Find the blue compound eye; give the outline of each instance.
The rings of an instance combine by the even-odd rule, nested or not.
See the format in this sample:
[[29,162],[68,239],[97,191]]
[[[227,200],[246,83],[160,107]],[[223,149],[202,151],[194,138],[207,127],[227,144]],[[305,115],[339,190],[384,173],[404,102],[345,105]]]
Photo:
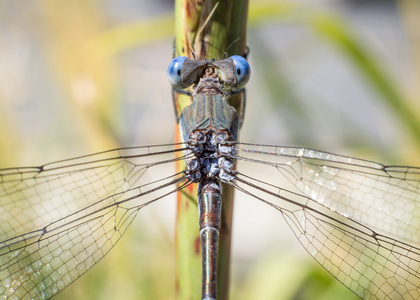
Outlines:
[[248,81],[250,77],[250,67],[247,61],[242,56],[234,55],[235,56],[231,56],[235,64],[236,68],[236,73],[237,81],[236,88],[238,89],[244,87]]
[[184,89],[181,85],[181,74],[182,66],[187,57],[183,56],[179,56],[179,57],[174,58],[170,63],[168,67],[167,74],[169,80],[173,87],[180,89]]

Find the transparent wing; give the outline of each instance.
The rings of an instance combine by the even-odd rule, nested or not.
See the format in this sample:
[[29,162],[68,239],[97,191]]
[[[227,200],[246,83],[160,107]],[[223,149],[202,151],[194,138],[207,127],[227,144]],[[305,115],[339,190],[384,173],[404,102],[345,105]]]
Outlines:
[[118,241],[141,208],[177,190],[175,183],[187,184],[183,173],[176,174],[174,165],[180,158],[174,158],[177,152],[182,157],[181,144],[118,149],[72,159],[55,162],[38,167],[0,169],[0,294],[2,299],[47,299],[62,290],[79,277],[103,257]]
[[[386,166],[373,162],[308,149],[244,144],[238,144],[238,170],[237,179],[234,184],[238,189],[267,203],[280,211],[305,249],[329,272],[358,295],[365,298],[392,299],[416,299],[420,297],[420,249],[419,245],[420,233],[420,169],[412,167]],[[251,172],[257,169],[263,177]]]

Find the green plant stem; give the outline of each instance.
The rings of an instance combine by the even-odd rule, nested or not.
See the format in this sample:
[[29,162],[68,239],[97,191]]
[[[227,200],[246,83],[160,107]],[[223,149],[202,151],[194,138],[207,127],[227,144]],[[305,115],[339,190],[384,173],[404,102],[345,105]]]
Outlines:
[[[181,55],[193,58],[193,52],[197,59],[221,59],[228,49],[228,55],[244,55],[246,51],[246,26],[248,2],[243,0],[215,1],[205,1],[177,0],[175,5],[176,23],[175,56]],[[201,299],[201,250],[198,226],[198,217],[196,191],[196,186],[178,193],[178,201],[176,235],[177,283],[177,299]],[[233,201],[233,191],[230,186],[223,185],[223,194],[222,223],[220,234],[218,266],[218,288],[219,292],[218,299],[228,299],[231,232]],[[178,115],[184,107],[191,103],[191,98],[183,95],[175,95],[175,105]],[[230,99],[232,105],[241,110],[241,98]],[[177,142],[179,142],[179,129],[177,124],[176,129]],[[184,167],[183,163],[179,163],[179,171]]]

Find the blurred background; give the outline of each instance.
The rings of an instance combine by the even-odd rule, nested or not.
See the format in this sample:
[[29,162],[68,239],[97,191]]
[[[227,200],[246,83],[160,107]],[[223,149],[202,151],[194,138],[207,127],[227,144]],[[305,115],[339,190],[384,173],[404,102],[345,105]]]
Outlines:
[[[165,0],[82,0],[62,2],[53,0],[13,1],[0,0],[0,166],[5,167],[42,164],[51,161],[108,149],[112,147],[172,143],[174,136],[174,117],[170,85],[166,78],[166,68],[171,59],[174,32],[173,1]],[[394,164],[420,165],[420,3],[415,1],[332,0],[316,1],[250,1],[248,27],[249,59],[253,74],[247,88],[247,110],[240,140],[246,142],[307,147]],[[238,199],[235,204],[231,299],[338,299],[355,299],[354,295],[318,266],[299,244],[276,211],[251,199]],[[120,243],[95,267],[54,299],[173,299],[175,291],[175,268],[173,240],[175,205],[170,197],[144,209]]]

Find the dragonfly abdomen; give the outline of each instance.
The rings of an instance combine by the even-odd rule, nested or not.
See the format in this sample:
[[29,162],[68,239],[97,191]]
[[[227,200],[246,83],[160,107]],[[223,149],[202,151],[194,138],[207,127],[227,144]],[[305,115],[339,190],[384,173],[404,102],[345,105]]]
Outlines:
[[202,251],[202,276],[203,280],[202,289],[202,299],[209,300],[217,299],[217,279],[216,274],[218,250],[219,233],[221,221],[221,213],[222,203],[220,182],[216,180],[204,180],[200,182],[198,200],[199,216],[200,236]]

